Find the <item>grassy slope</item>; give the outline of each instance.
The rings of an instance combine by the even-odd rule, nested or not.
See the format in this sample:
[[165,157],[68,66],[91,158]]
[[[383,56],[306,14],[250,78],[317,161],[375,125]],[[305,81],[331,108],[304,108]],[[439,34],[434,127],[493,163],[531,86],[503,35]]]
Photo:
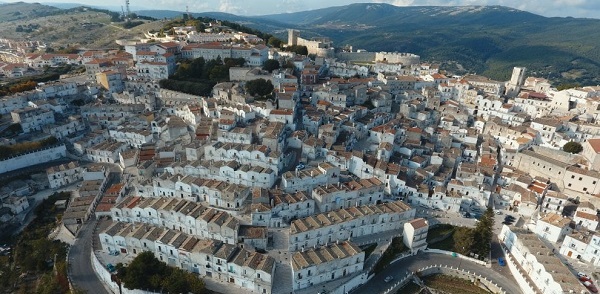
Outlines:
[[[109,15],[101,12],[70,10],[66,13],[54,14],[32,18],[27,18],[3,22],[0,28],[0,36],[12,39],[23,39],[40,40],[46,42],[52,47],[57,48],[61,46],[65,47],[71,45],[80,46],[86,48],[116,48],[119,46],[113,41],[116,39],[139,38],[143,32],[153,29],[160,29],[163,24],[159,21],[147,23],[128,30],[122,28],[117,24],[111,24]],[[31,33],[21,33],[14,31],[18,25],[25,26],[31,24],[39,24],[41,28]]]

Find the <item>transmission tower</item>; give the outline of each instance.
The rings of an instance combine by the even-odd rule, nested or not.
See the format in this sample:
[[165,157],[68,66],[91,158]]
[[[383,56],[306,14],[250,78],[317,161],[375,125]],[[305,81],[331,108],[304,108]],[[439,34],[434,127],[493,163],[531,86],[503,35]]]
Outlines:
[[131,14],[130,7],[130,2],[129,0],[125,0],[126,12],[126,17],[125,17],[128,21],[129,19]]

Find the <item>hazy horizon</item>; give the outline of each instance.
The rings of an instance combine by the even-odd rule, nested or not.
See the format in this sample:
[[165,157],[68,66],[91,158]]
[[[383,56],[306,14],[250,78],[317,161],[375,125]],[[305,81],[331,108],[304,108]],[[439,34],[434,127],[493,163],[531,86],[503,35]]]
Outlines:
[[[349,0],[331,0],[327,1],[313,0],[257,0],[253,1],[241,0],[206,0],[202,1],[166,0],[161,0],[149,2],[144,2],[136,0],[130,0],[130,5],[133,11],[138,10],[154,10],[159,9],[181,11],[185,11],[187,6],[190,12],[212,12],[216,11],[248,16],[275,14],[311,10],[335,6],[341,6],[354,3],[386,3],[398,6],[454,6],[477,5],[500,5],[514,8],[550,17],[568,17],[597,18],[600,14],[600,1],[594,0],[466,0],[365,0],[361,1]],[[23,1],[13,0],[0,0],[0,2],[10,3],[15,2],[24,2],[48,4],[57,3],[77,3],[88,5],[119,8],[124,5],[125,0],[106,0],[100,4],[95,0],[62,1],[52,0]]]

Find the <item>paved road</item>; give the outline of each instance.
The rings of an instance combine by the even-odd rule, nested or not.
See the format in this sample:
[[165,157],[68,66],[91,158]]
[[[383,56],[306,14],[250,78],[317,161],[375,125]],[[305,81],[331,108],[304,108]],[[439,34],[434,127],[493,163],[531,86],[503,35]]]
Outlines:
[[95,273],[92,267],[92,262],[90,257],[92,246],[93,228],[96,226],[97,220],[93,218],[83,225],[75,242],[71,247],[69,253],[69,258],[70,266],[69,275],[74,287],[82,290],[87,293],[102,294],[108,294],[104,286]]
[[[433,265],[445,265],[460,268],[472,272],[476,272],[499,285],[508,293],[522,293],[518,285],[501,274],[493,270],[469,261],[442,254],[428,253],[423,253],[413,256],[407,257],[391,265],[382,272],[374,277],[367,283],[351,293],[366,293],[370,294],[381,293],[388,289],[392,283],[385,283],[384,280],[386,276],[393,276],[396,281],[406,275],[408,271],[415,271],[421,268]],[[503,271],[510,271],[506,267]]]

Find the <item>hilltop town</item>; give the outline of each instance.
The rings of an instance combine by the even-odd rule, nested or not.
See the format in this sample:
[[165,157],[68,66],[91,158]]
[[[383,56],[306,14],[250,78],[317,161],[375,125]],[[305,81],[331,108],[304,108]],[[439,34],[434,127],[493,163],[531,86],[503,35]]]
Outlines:
[[[600,263],[600,234],[598,230],[600,199],[600,86],[587,86],[559,89],[542,77],[529,76],[526,67],[515,67],[509,81],[497,81],[478,75],[457,76],[411,53],[377,52],[336,47],[329,39],[303,39],[299,30],[288,30],[288,42],[279,47],[255,34],[235,30],[215,21],[196,26],[175,26],[168,32],[148,32],[138,40],[117,40],[123,50],[84,50],[71,54],[17,51],[0,65],[4,81],[34,75],[39,69],[69,65],[83,70],[0,97],[0,173],[2,177],[0,219],[6,228],[24,226],[41,200],[54,192],[68,191],[68,198],[54,204],[62,213],[53,237],[82,248],[72,260],[92,259],[89,264],[106,290],[117,292],[122,285],[110,277],[118,263],[126,265],[143,252],[151,252],[158,260],[201,277],[209,290],[226,293],[347,293],[378,281],[386,288],[402,287],[399,275],[382,275],[373,269],[381,266],[391,273],[398,259],[432,253],[481,266],[481,273],[494,272],[483,285],[495,293],[512,293],[512,288],[525,293],[586,293],[594,290],[592,273]],[[479,228],[484,219],[491,222],[487,249],[433,248],[427,233],[441,226]],[[387,260],[386,250],[404,245],[405,249]],[[195,83],[211,86],[205,95],[197,95]],[[84,236],[91,236],[91,244],[79,245]]]

